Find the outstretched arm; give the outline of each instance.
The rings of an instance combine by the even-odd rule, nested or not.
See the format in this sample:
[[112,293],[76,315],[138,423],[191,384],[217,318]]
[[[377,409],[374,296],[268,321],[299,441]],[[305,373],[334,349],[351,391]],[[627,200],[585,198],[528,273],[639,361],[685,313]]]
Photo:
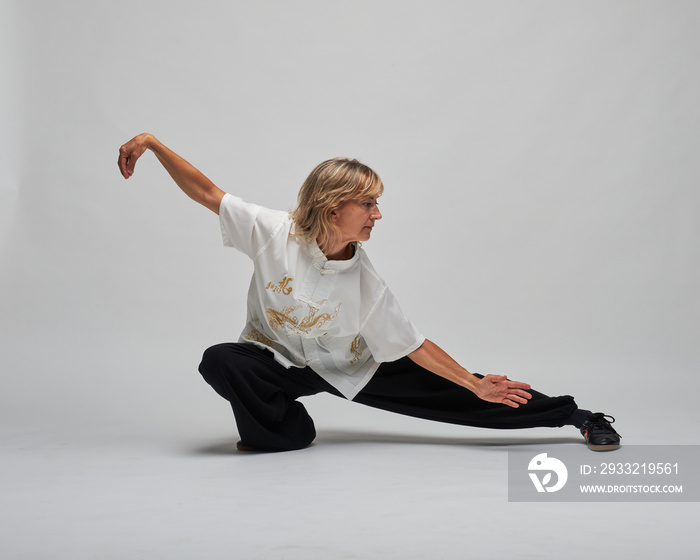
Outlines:
[[438,346],[426,339],[422,346],[407,356],[420,366],[432,372],[472,391],[481,399],[486,401],[505,404],[514,408],[518,408],[520,404],[526,404],[531,397],[527,390],[531,388],[529,384],[508,380],[506,376],[487,375],[480,379],[470,373],[462,367]]
[[133,175],[136,162],[147,149],[152,151],[179,187],[192,199],[218,214],[220,203],[225,193],[210,181],[207,177],[181,157],[161,143],[152,134],[144,133],[135,137],[120,147],[118,165],[123,177],[127,179]]

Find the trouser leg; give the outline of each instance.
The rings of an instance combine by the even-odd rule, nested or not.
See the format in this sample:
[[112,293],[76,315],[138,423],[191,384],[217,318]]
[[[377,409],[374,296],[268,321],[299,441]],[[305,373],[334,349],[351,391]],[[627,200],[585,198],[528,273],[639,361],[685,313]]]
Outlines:
[[382,364],[365,388],[355,397],[354,401],[377,408],[415,417],[456,424],[499,429],[511,429],[541,427],[558,427],[570,423],[570,417],[577,407],[572,396],[549,397],[537,391],[530,390],[532,397],[527,404],[514,408],[505,405],[483,401],[467,389],[432,373],[416,364],[407,357],[393,362]]
[[297,401],[298,397],[315,394],[322,391],[335,391],[329,384],[308,368],[286,368],[275,361],[271,353],[251,344],[227,343],[214,346],[206,350],[199,368],[201,374],[217,393],[229,401],[232,407],[239,433],[244,444],[261,450],[276,451],[299,449],[307,446],[314,440],[316,433],[313,421],[303,405]]

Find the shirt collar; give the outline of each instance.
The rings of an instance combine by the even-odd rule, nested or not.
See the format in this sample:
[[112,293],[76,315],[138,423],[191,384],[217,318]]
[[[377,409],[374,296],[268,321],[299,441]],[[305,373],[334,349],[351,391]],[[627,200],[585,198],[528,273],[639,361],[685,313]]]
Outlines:
[[320,266],[321,269],[330,270],[345,270],[353,266],[359,259],[361,248],[361,244],[358,242],[353,242],[355,249],[353,257],[347,260],[328,260],[322,251],[318,246],[314,239],[308,246],[309,253]]

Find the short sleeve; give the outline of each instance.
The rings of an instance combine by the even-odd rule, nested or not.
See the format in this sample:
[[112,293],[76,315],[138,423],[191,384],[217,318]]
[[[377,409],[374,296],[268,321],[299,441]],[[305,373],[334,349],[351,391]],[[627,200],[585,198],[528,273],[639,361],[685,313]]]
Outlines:
[[253,259],[263,250],[274,236],[281,228],[288,217],[287,213],[268,209],[255,204],[247,203],[240,198],[226,193],[222,199],[219,210],[219,218],[223,242],[225,246],[233,247],[244,253]]
[[423,344],[425,338],[407,318],[403,313],[396,299],[387,287],[370,312],[361,333],[376,362],[391,362],[403,357],[416,350]]

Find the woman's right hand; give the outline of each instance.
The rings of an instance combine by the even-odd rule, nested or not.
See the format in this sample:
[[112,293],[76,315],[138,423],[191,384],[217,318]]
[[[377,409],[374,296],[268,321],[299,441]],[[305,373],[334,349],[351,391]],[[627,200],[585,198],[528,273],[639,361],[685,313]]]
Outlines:
[[134,172],[136,162],[147,149],[151,150],[179,187],[191,198],[217,214],[225,192],[214,185],[207,177],[181,157],[161,143],[152,134],[144,133],[135,137],[120,147],[119,154],[118,166],[124,178],[128,179]]
[[149,133],[144,133],[136,136],[120,147],[119,152],[118,166],[122,175],[126,179],[133,175],[136,162],[141,155],[149,148],[149,143],[152,137]]

